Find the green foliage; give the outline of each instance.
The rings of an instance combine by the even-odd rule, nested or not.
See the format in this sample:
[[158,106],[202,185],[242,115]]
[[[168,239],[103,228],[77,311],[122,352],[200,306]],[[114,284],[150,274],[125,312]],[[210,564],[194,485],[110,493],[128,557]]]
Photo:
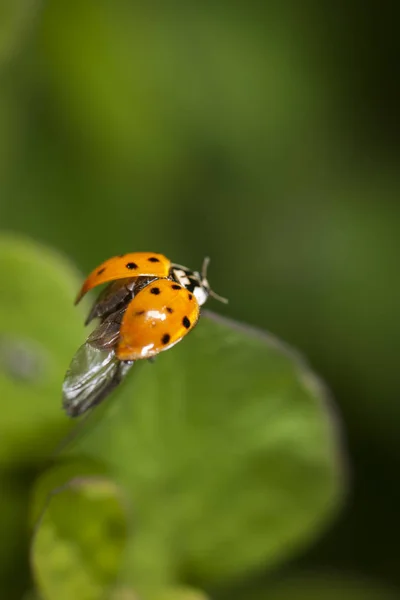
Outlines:
[[[102,476],[129,497],[129,517],[140,515],[137,540],[129,533],[116,590],[123,600],[147,600],[138,589],[155,569],[156,595],[189,584],[199,589],[211,582],[236,588],[231,575],[247,577],[263,593],[252,577],[253,568],[268,570],[297,555],[316,577],[279,584],[279,593],[322,595],[332,590],[347,599],[374,592],[374,584],[363,583],[362,575],[400,586],[396,553],[399,518],[399,435],[398,368],[400,281],[398,274],[400,202],[396,124],[398,108],[391,59],[399,49],[400,36],[386,34],[396,22],[381,11],[373,42],[369,44],[378,9],[370,2],[361,14],[354,3],[209,2],[135,3],[128,0],[0,0],[0,225],[5,230],[25,234],[67,254],[84,272],[111,255],[134,250],[156,250],[197,269],[206,253],[212,257],[210,279],[215,290],[231,300],[224,314],[272,331],[300,348],[333,389],[351,449],[351,503],[317,546],[311,543],[340,504],[341,476],[332,416],[320,406],[321,448],[306,399],[290,402],[274,379],[269,380],[265,405],[271,407],[271,427],[263,431],[264,359],[280,369],[286,353],[268,339],[261,350],[252,346],[253,333],[239,332],[235,323],[203,318],[195,332],[154,364],[135,367],[124,384],[74,435],[68,457],[59,454],[73,425],[60,410],[60,389],[66,366],[85,336],[82,311],[71,306],[79,282],[73,269],[57,254],[14,235],[0,243],[0,597],[19,600],[34,586],[28,579],[27,522],[38,521],[51,491],[78,477]],[[219,395],[234,394],[242,366],[228,369],[233,389],[219,383],[217,359],[200,364],[211,340],[231,339],[230,353],[261,354],[253,368],[244,360],[249,376],[246,386],[239,380],[237,395],[251,395],[246,409],[229,411]],[[171,397],[186,398],[189,377],[191,394],[213,426],[202,423],[198,435],[180,427]],[[286,355],[288,371],[305,390],[313,380],[304,365]],[[361,582],[340,584],[342,572],[361,573]],[[318,579],[318,568],[328,565],[338,577]],[[231,598],[206,587],[211,600]],[[177,433],[171,442],[162,426],[164,422]],[[228,446],[232,428],[240,444]],[[162,419],[159,437],[151,420]],[[141,549],[157,547],[156,559]],[[256,523],[246,517],[254,503]],[[200,362],[198,368],[188,364],[189,356]],[[149,525],[153,505],[159,513]],[[197,412],[188,414],[197,428]],[[110,457],[105,444],[111,431]],[[117,443],[114,426],[124,437]],[[182,515],[174,514],[182,498]]]
[[[258,565],[279,562],[316,534],[337,503],[340,479],[335,432],[323,402],[323,391],[307,368],[270,337],[223,319],[206,315],[189,337],[169,352],[159,356],[155,364],[137,364],[125,385],[104,408],[105,415],[73,445],[72,454],[92,457],[104,462],[132,499],[137,525],[127,564],[126,577],[133,584],[178,576],[183,570],[205,583],[226,580]],[[242,485],[237,488],[238,476]]]
[[[195,330],[171,351],[159,356],[155,364],[137,363],[125,383],[78,428],[51,470],[39,481],[33,500],[32,512],[34,521],[42,510],[31,550],[35,579],[46,600],[71,597],[98,598],[101,587],[115,579],[141,592],[178,584],[182,576],[198,580],[202,586],[225,583],[260,565],[273,565],[292,555],[316,536],[337,508],[342,481],[337,432],[326,403],[325,392],[306,364],[272,336],[206,312]],[[63,371],[84,337],[80,312],[72,308],[72,297],[79,282],[68,264],[54,253],[25,240],[5,238],[0,247],[0,276],[9,282],[2,299],[3,331],[10,345],[19,340],[14,353],[3,353],[1,386],[12,405],[2,421],[4,459],[21,462],[29,451],[29,460],[38,465],[62,437],[70,425],[60,408],[60,391]],[[122,530],[132,521],[126,550],[122,553]],[[121,511],[118,488],[126,499],[128,518]],[[26,275],[31,272],[30,285],[26,288]],[[108,520],[120,525],[107,527]],[[35,426],[40,417],[40,434]]]
[[66,367],[82,331],[79,321],[79,311],[73,309],[71,299],[76,286],[77,274],[62,256],[18,236],[3,235],[0,240],[0,396],[2,403],[2,416],[0,420],[0,527],[2,534],[0,538],[0,589],[4,585],[2,581],[12,580],[11,588],[23,586],[27,577],[23,570],[26,566],[26,541],[27,507],[32,481],[43,462],[48,460],[59,442],[71,426],[66,420],[60,408],[60,388]]
[[63,489],[54,490],[48,501],[34,537],[32,547],[32,564],[38,585],[45,599],[69,600],[75,598],[82,600],[95,600],[107,596],[109,587],[113,584],[118,574],[120,562],[126,539],[127,521],[120,492],[113,483],[101,478],[81,478],[70,481]]
[[2,281],[0,307],[0,389],[6,405],[0,424],[0,459],[2,465],[20,461],[34,463],[48,458],[61,434],[65,433],[70,427],[60,408],[60,388],[66,368],[82,334],[79,310],[74,309],[72,300],[77,282],[77,272],[59,255],[28,240],[11,236],[3,236],[0,241],[0,276]]

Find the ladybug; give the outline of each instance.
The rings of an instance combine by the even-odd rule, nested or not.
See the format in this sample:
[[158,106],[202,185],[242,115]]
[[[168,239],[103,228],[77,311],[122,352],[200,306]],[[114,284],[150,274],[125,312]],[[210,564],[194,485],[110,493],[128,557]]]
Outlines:
[[118,256],[108,259],[91,272],[84,282],[76,298],[76,305],[88,291],[101,284],[109,284],[100,294],[90,311],[85,325],[97,317],[101,321],[76,353],[66,374],[63,386],[63,405],[69,417],[79,416],[102,401],[122,380],[137,360],[152,359],[159,353],[172,347],[194,328],[199,318],[200,308],[210,296],[222,302],[228,301],[212,291],[207,279],[208,257],[204,260],[201,273],[173,263],[161,253],[137,252]]

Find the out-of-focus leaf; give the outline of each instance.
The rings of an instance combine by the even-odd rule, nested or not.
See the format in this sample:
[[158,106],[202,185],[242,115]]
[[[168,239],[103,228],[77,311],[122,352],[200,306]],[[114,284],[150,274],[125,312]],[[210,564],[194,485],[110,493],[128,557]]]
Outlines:
[[70,600],[74,598],[81,600],[98,600],[107,597],[107,590],[115,583],[121,564],[121,556],[126,542],[127,530],[127,518],[120,491],[112,482],[102,478],[81,478],[70,481],[65,487],[57,489],[50,498],[37,527],[33,542],[31,559],[35,578],[39,589],[45,600]]
[[136,364],[117,395],[106,401],[97,414],[102,416],[73,446],[71,454],[90,456],[105,463],[110,473],[125,489],[135,507],[135,537],[131,539],[125,561],[124,580],[140,593],[150,585],[163,587],[184,573],[199,581],[200,585],[228,580],[261,565],[273,565],[291,556],[314,539],[336,511],[342,489],[341,461],[335,421],[326,400],[325,391],[307,365],[270,336],[221,318],[207,316],[187,338],[171,350],[159,356],[155,363]]
[[29,462],[47,457],[54,448],[55,444],[70,427],[61,408],[61,385],[71,357],[82,340],[83,329],[81,312],[73,307],[73,298],[78,285],[77,274],[63,257],[28,240],[4,234],[0,240],[0,406],[2,413],[0,424],[0,462],[23,460]]
[[371,581],[346,577],[339,574],[328,573],[304,576],[289,577],[287,580],[267,588],[263,591],[259,591],[252,593],[246,592],[242,595],[234,596],[234,600],[398,600],[400,591],[383,587]]
[[[336,510],[341,491],[340,453],[335,423],[325,401],[325,391],[306,365],[270,336],[209,314],[184,341],[158,358],[155,364],[137,364],[118,392],[99,408],[74,440],[70,453],[81,460],[82,455],[100,465],[122,486],[135,509],[135,533],[124,556],[123,581],[137,590],[165,588],[185,573],[204,582],[225,581],[259,565],[272,565],[288,557],[315,537]],[[70,266],[59,257],[26,241],[8,238],[0,246],[1,301],[2,305],[1,387],[3,401],[9,401],[1,427],[3,457],[36,459],[49,451],[69,422],[60,409],[60,389],[66,366],[83,338],[79,312],[71,306],[76,281]],[[54,543],[51,556],[65,555],[65,548],[53,531],[51,510],[68,524],[73,517],[67,497],[81,498],[81,489],[70,488],[53,498],[40,526],[33,556],[37,557],[37,544]],[[33,513],[58,482],[50,478],[34,502]],[[66,561],[88,585],[92,585],[74,553]],[[49,575],[50,586],[57,568],[58,564],[35,563],[38,570]],[[70,477],[65,471],[59,485]]]
[[6,588],[10,598],[20,597],[28,576],[26,567],[27,537],[27,515],[31,481],[43,460],[47,460],[54,449],[70,427],[61,408],[61,383],[71,356],[81,339],[82,331],[80,312],[73,309],[72,302],[79,278],[65,259],[54,252],[23,238],[3,234],[0,238],[0,407],[1,411],[0,430],[0,581],[10,581]]
[[[30,515],[29,522],[32,529],[36,526],[50,497],[54,496],[55,490],[63,489],[71,481],[80,481],[95,477],[100,478],[105,478],[107,474],[103,466],[91,460],[74,460],[72,461],[59,462],[56,467],[50,469],[44,472],[36,482],[31,498]],[[75,435],[71,433],[71,438],[65,438],[73,441]]]

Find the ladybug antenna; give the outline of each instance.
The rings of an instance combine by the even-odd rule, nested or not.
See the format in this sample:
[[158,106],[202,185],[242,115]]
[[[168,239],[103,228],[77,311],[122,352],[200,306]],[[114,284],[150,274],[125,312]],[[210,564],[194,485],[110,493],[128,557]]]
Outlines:
[[210,261],[210,256],[209,258],[208,256],[204,258],[202,266],[201,276],[203,280],[207,280],[207,274],[208,268]]
[[207,288],[209,292],[209,295],[218,301],[222,302],[220,303],[228,304],[229,300],[215,293],[210,287],[208,283],[207,276],[208,267],[210,262],[210,257],[205,257],[203,261],[202,269],[201,274],[202,282]]

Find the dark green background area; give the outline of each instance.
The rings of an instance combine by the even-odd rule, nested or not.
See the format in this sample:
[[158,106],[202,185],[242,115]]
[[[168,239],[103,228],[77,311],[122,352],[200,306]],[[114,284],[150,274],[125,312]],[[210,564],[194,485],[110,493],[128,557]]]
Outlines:
[[[0,225],[3,230],[23,233],[62,252],[84,272],[112,255],[135,250],[154,250],[197,269],[205,255],[211,255],[210,279],[215,291],[231,299],[223,314],[271,331],[300,349],[329,384],[341,412],[349,451],[351,488],[344,511],[324,537],[293,565],[302,572],[333,572],[339,581],[345,572],[363,584],[367,577],[386,587],[400,586],[398,540],[400,531],[398,474],[400,457],[399,351],[400,329],[399,227],[398,115],[391,64],[398,64],[398,37],[392,17],[356,1],[345,3],[248,2],[235,5],[227,2],[136,3],[129,0],[45,0],[1,0],[0,5]],[[0,501],[5,523],[17,509],[6,498],[19,479],[12,474]],[[36,475],[28,469],[22,474],[28,482]],[[262,572],[255,587],[265,584]]]

